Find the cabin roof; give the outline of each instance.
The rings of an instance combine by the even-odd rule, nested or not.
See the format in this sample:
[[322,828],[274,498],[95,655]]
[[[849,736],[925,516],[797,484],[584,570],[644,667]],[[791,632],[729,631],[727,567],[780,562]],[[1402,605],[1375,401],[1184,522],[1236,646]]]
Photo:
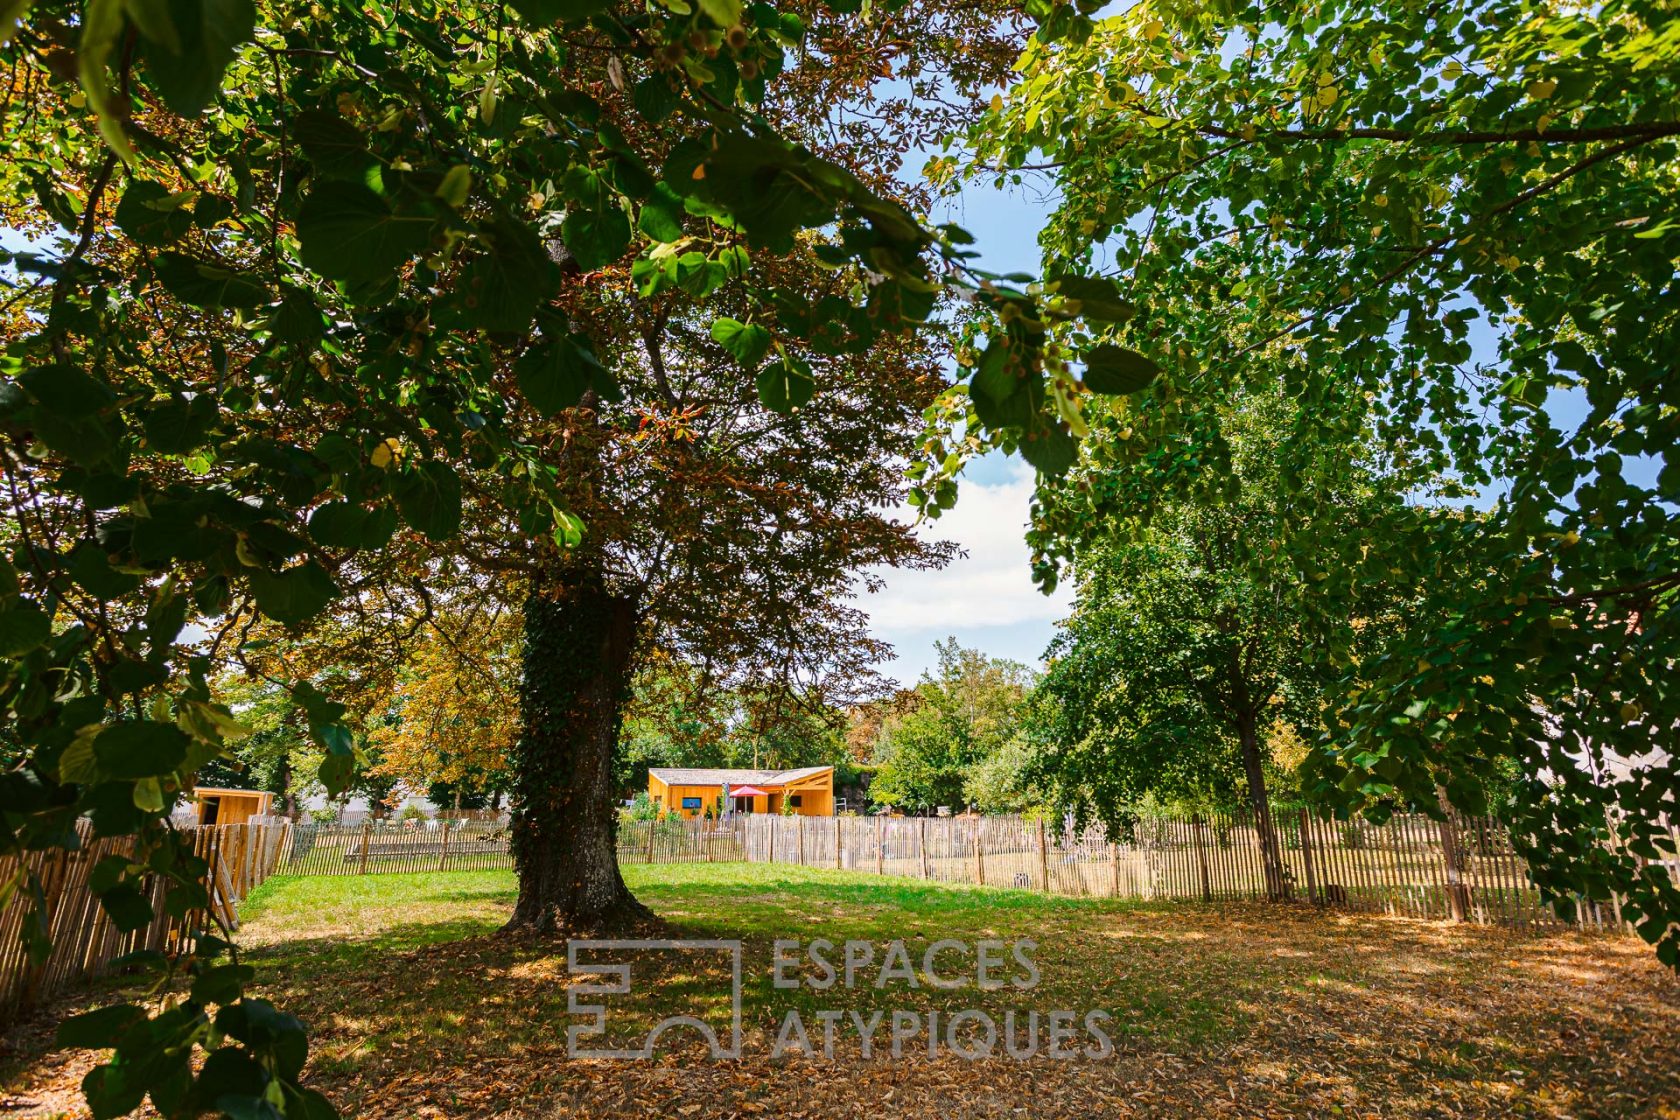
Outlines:
[[748,785],[770,787],[778,787],[821,775],[834,769],[831,765],[781,770],[716,768],[672,768],[662,767],[650,768],[650,774],[667,785],[686,786],[737,786]]

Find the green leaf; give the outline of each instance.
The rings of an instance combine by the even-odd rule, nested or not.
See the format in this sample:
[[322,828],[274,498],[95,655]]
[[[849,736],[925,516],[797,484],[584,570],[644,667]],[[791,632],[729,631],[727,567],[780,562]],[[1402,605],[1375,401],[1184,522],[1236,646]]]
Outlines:
[[562,336],[545,342],[528,350],[515,364],[515,373],[522,393],[543,415],[552,415],[577,404],[588,389],[596,385],[605,372],[591,350],[569,337]]
[[252,37],[256,11],[250,0],[144,0],[147,7],[166,6],[172,33],[160,33],[159,19],[140,20],[142,34],[141,53],[146,62],[146,78],[162,95],[172,112],[190,118],[202,112],[216,96],[223,74],[239,46]]
[[116,402],[116,395],[107,384],[72,366],[36,366],[18,376],[17,383],[43,407],[57,416],[80,420],[94,415]]
[[392,504],[382,503],[369,512],[363,524],[363,533],[360,547],[365,550],[377,550],[384,547],[389,541],[397,528],[399,517],[397,509]]
[[772,342],[769,332],[762,326],[755,324],[743,324],[733,318],[721,317],[713,322],[710,331],[711,337],[748,369],[756,369],[769,350]]
[[358,179],[378,163],[366,147],[362,133],[337,113],[325,110],[311,109],[299,113],[292,123],[292,133],[313,166],[322,176]]
[[558,22],[580,22],[609,8],[609,0],[513,0],[512,6],[526,21],[536,26],[548,26]]
[[658,123],[666,118],[681,102],[681,96],[673,87],[671,78],[662,73],[655,73],[637,82],[633,92],[633,101],[638,112],[651,123]]
[[283,1083],[283,1088],[287,1120],[340,1120],[340,1115],[328,1099],[318,1091],[311,1089],[296,1087],[289,1083]]
[[0,612],[0,657],[16,658],[45,643],[51,637],[51,625],[49,615],[32,607],[23,607]]
[[604,191],[591,205],[580,205],[569,210],[562,224],[562,239],[583,271],[594,271],[617,261],[627,250],[631,241],[631,230],[628,216],[615,197],[610,199]]
[[297,345],[310,345],[320,340],[325,334],[325,320],[312,295],[305,289],[284,285],[280,302],[270,309],[267,326],[278,340]]
[[330,575],[316,561],[311,561],[275,574],[263,569],[253,569],[247,575],[259,609],[270,618],[285,625],[301,623],[321,612],[340,592]]
[[675,242],[683,237],[681,220],[684,213],[682,199],[666,183],[658,183],[652,195],[642,205],[637,224],[639,230],[653,240],[664,243]]
[[166,775],[174,772],[187,756],[188,736],[173,724],[146,720],[126,720],[109,724],[100,730],[93,742],[94,757],[102,775],[111,778],[129,780]]
[[1085,384],[1094,392],[1115,395],[1130,394],[1146,388],[1161,372],[1160,367],[1153,361],[1139,352],[1110,343],[1103,343],[1086,354]]
[[132,932],[146,927],[153,920],[154,912],[150,903],[137,887],[130,883],[124,883],[110,889],[99,896],[100,903],[113,925],[121,932]]
[[88,1049],[113,1049],[127,1030],[149,1018],[143,1008],[130,1004],[115,1004],[74,1016],[61,1022],[56,1031],[55,1042],[58,1047]]
[[126,106],[118,108],[116,91],[110,85],[109,62],[124,32],[123,0],[88,0],[81,15],[80,33],[75,52],[79,80],[89,105],[98,116],[97,128],[107,145],[125,161],[132,163],[136,155],[121,122],[126,115]]
[[218,195],[203,191],[199,195],[193,210],[193,222],[202,229],[210,230],[233,215],[233,204],[228,200]]
[[1118,285],[1113,279],[1085,277],[1073,274],[1063,274],[1054,279],[1060,296],[1079,301],[1078,314],[1089,321],[1110,324],[1124,322],[1135,314],[1135,306],[1121,297]]
[[136,808],[148,813],[161,813],[164,807],[165,799],[159,779],[152,777],[136,781],[133,788],[132,801]]
[[387,200],[360,182],[333,180],[316,185],[300,208],[297,226],[303,263],[328,278],[349,281],[371,281],[388,279],[403,265],[430,246],[434,219],[426,214],[398,214]]
[[359,504],[346,501],[336,501],[322,505],[310,516],[308,527],[311,538],[324,547],[335,548],[362,548],[369,512]]
[[495,220],[480,228],[479,243],[483,251],[472,258],[463,278],[465,312],[462,319],[466,324],[502,334],[528,332],[537,308],[548,296],[552,261],[530,227],[513,221]]
[[243,988],[255,975],[255,969],[248,965],[224,964],[207,969],[196,977],[191,987],[191,998],[197,1003],[230,1003],[239,998]]
[[971,381],[971,391],[976,397],[983,396],[991,403],[1000,404],[1012,397],[1019,389],[1021,379],[1018,375],[1018,367],[1011,363],[1011,347],[1005,339],[1000,337],[992,340],[983,354]]
[[337,754],[328,754],[323,759],[317,771],[317,776],[330,797],[335,797],[346,791],[355,772],[355,761],[352,756]]
[[814,397],[815,385],[808,365],[802,361],[785,359],[766,366],[759,374],[756,382],[759,398],[766,407],[779,413],[790,414],[810,401]]
[[447,540],[459,530],[462,511],[462,492],[459,478],[450,466],[438,461],[428,461],[400,476],[394,486],[397,503],[405,520],[415,529],[435,541]]
[[168,455],[184,455],[202,446],[219,417],[214,398],[204,393],[190,399],[174,398],[167,402],[153,406],[147,414],[144,428],[148,444],[157,452]]
[[162,184],[149,180],[135,180],[124,193],[115,211],[116,224],[136,243],[153,247],[167,246],[186,234],[193,224],[193,213],[184,205],[189,196],[173,196]]
[[456,164],[447,172],[434,193],[439,198],[455,209],[459,209],[465,206],[471,193],[473,178],[470,167],[464,164]]
[[215,1104],[218,1112],[230,1120],[285,1120],[284,1116],[266,1097],[226,1094],[216,1099]]
[[720,28],[727,29],[740,24],[742,16],[742,0],[697,0],[700,10]]
[[108,602],[137,590],[141,583],[139,576],[113,569],[104,550],[93,543],[83,542],[72,551],[67,568],[72,579],[90,594]]
[[553,538],[556,544],[563,548],[572,548],[581,543],[585,529],[584,523],[575,515],[565,510],[555,509],[553,512],[555,523]]
[[1025,434],[1019,444],[1022,456],[1041,473],[1053,477],[1062,475],[1071,467],[1077,457],[1077,445],[1069,432],[1059,424],[1052,423],[1041,425]]
[[167,251],[159,254],[154,263],[154,274],[162,285],[183,302],[205,309],[228,308],[253,309],[271,301],[272,295],[263,284],[246,274],[198,261],[181,253]]
[[268,1074],[254,1058],[237,1047],[225,1046],[208,1053],[193,1089],[194,1099],[202,1102],[207,1112],[212,1105],[219,1107],[218,1100],[235,1095],[258,1095],[263,1092],[269,1080]]
[[148,1088],[141,1076],[144,1067],[137,1065],[121,1065],[114,1063],[96,1066],[84,1077],[81,1087],[94,1120],[114,1120],[119,1117],[126,1117],[138,1108],[145,1098]]

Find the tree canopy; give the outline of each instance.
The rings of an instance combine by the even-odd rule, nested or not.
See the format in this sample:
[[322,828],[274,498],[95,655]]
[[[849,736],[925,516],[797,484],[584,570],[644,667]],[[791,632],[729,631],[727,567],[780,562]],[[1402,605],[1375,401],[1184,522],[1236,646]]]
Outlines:
[[[1059,201],[1042,241],[1050,271],[1076,267],[1115,280],[1146,313],[1099,335],[1062,334],[1073,345],[1131,344],[1162,366],[1161,379],[1117,409],[1123,439],[1102,450],[1106,461],[1139,464],[1161,482],[1224,467],[1228,441],[1208,411],[1230,395],[1280,384],[1296,411],[1278,484],[1294,495],[1323,490],[1314,450],[1370,426],[1403,486],[1409,475],[1448,476],[1473,493],[1455,505],[1418,499],[1358,536],[1308,530],[1279,542],[1302,573],[1317,574],[1314,611],[1343,618],[1362,584],[1389,580],[1416,597],[1417,609],[1381,655],[1346,671],[1330,702],[1312,789],[1344,806],[1380,815],[1396,795],[1427,806],[1437,785],[1461,808],[1480,812],[1489,784],[1513,765],[1526,779],[1506,813],[1537,883],[1559,905],[1615,893],[1666,962],[1680,964],[1680,894],[1654,861],[1673,858],[1661,822],[1675,813],[1680,761],[1661,746],[1680,719],[1675,680],[1680,401],[1671,367],[1676,338],[1677,57],[1671,10],[1650,2],[1574,9],[1517,0],[1436,4],[1393,2],[1296,6],[1140,4],[1110,18],[1046,24],[1020,62],[1020,81],[941,172],[1001,181],[1042,173],[1053,179]],[[1049,583],[1081,533],[1046,510],[1033,535]]]
[[[203,905],[202,867],[160,823],[195,773],[244,731],[212,688],[213,652],[240,645],[254,617],[293,628],[362,593],[398,529],[436,543],[455,537],[473,504],[493,501],[560,554],[586,544],[577,498],[593,476],[554,456],[568,425],[534,431],[528,420],[619,398],[613,336],[596,343],[574,296],[609,292],[603,272],[629,259],[626,301],[726,292],[736,310],[689,325],[734,362],[729,408],[754,394],[769,417],[825,408],[817,383],[828,361],[921,325],[948,285],[988,307],[1011,306],[1020,368],[1042,344],[1040,298],[971,267],[960,231],[931,229],[875,189],[898,157],[885,156],[871,182],[776,132],[778,78],[821,89],[832,63],[872,41],[827,30],[818,52],[807,30],[844,26],[855,10],[714,2],[621,10],[604,4],[286,6],[47,1],[6,9],[0,219],[32,244],[9,254],[0,408],[12,553],[0,566],[0,652],[12,767],[0,787],[8,851],[73,844],[84,816],[98,835],[137,835],[136,856],[95,876],[106,913],[124,930],[150,920],[140,883],[159,872],[177,881],[167,904],[182,913]],[[122,1007],[73,1028],[77,1042],[117,1050],[87,1088],[96,1115],[119,1115],[146,1099],[171,1116],[224,1107],[329,1115],[331,1106],[296,1082],[304,1054],[302,1025],[240,993],[243,972],[210,934],[170,967],[217,976],[158,1013]],[[358,755],[345,704],[307,678],[288,682],[336,791],[350,781]],[[833,273],[835,289],[813,302],[770,262],[821,228],[808,247]],[[1065,442],[1065,421],[1039,409],[1010,418],[1023,433]],[[933,81],[919,46],[910,42],[905,77]],[[27,925],[34,953],[46,948],[39,922]],[[197,1045],[219,1049],[195,1074]],[[5,887],[38,901],[37,882]]]
[[876,770],[869,789],[871,801],[924,813],[939,807],[959,809],[973,801],[986,802],[989,809],[1018,808],[1028,799],[995,765],[1000,758],[1019,760],[1025,701],[1033,682],[1033,673],[1023,665],[960,646],[954,637],[936,643],[937,667],[925,673],[921,681],[897,697],[877,730],[871,760]]

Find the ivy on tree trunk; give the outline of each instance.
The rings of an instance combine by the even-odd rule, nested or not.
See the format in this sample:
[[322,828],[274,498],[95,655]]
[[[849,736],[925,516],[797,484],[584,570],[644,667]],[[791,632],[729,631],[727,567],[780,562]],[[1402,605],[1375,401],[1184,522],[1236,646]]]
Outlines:
[[534,589],[525,602],[521,690],[521,733],[517,746],[512,845],[519,881],[518,901],[507,929],[540,933],[621,928],[652,919],[652,913],[635,900],[622,880],[617,863],[612,761],[629,687],[639,615],[636,599],[609,590],[597,562],[573,561],[563,565],[552,585]]

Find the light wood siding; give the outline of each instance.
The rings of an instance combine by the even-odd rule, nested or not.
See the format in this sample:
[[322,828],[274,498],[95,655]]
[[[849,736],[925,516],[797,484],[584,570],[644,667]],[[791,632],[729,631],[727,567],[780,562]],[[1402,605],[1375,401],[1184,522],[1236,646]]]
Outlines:
[[[267,812],[273,795],[265,792],[201,789],[197,791],[197,821],[201,824],[212,824],[218,826],[245,824],[253,817]],[[215,803],[216,809],[213,822],[206,820],[211,803]]]
[[[793,782],[785,787],[764,782],[750,783],[767,791],[767,796],[752,797],[751,813],[781,813],[784,797],[798,795],[801,800],[794,813],[810,816],[832,816],[834,812],[833,771],[829,770]],[[650,799],[661,812],[673,813],[689,819],[699,816],[707,809],[715,810],[723,790],[721,785],[668,785],[650,771],[648,790]],[[682,809],[682,800],[686,798],[701,798],[700,809]]]

